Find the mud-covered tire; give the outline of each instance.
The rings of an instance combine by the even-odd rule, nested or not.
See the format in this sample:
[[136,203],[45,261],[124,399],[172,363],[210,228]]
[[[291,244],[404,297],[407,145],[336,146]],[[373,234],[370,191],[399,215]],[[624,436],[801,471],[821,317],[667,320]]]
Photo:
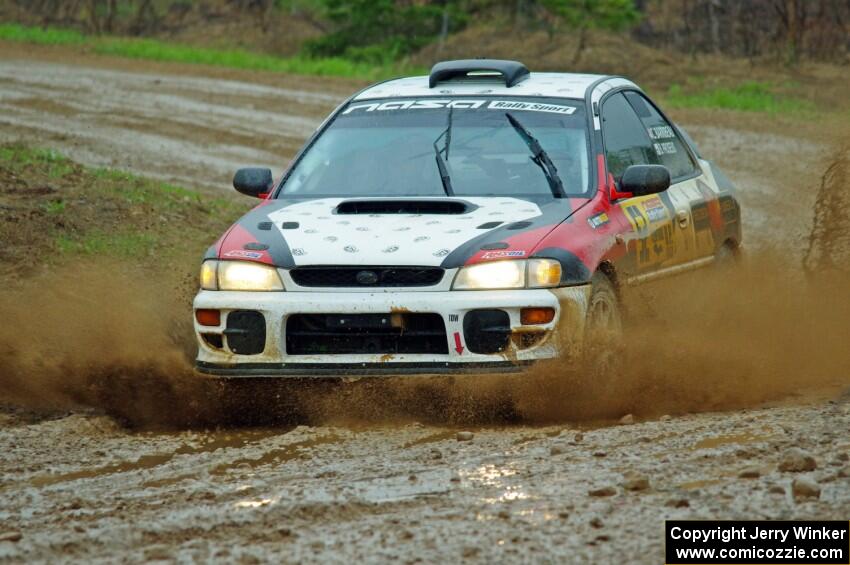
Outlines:
[[719,268],[724,270],[733,269],[740,265],[742,258],[742,250],[732,242],[727,242],[718,248],[715,254],[715,265]]
[[607,378],[617,373],[618,364],[622,358],[622,332],[623,322],[620,301],[615,286],[603,272],[597,272],[591,279],[591,294],[588,302],[583,349],[586,369],[596,378]]

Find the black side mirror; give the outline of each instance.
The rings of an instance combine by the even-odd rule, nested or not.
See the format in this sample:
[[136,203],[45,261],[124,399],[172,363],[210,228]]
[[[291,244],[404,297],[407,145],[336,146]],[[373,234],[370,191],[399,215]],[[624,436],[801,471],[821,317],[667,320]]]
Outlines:
[[669,171],[665,166],[659,165],[631,165],[624,172],[620,181],[620,191],[631,193],[635,196],[641,196],[655,194],[662,192],[668,189],[671,183],[671,179]]
[[239,192],[246,195],[259,198],[261,195],[268,194],[272,189],[274,183],[271,170],[267,168],[242,168],[237,171],[233,179],[233,186]]

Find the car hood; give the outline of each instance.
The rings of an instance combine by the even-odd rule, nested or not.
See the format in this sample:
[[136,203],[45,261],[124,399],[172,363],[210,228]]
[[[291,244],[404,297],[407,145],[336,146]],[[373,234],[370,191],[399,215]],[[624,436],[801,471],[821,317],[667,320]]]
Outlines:
[[254,260],[286,268],[311,265],[404,265],[453,267],[480,261],[530,256],[541,239],[560,223],[567,219],[583,200],[544,198],[485,197],[469,198],[364,199],[326,198],[306,200],[268,200],[240,219],[208,253],[209,258]]

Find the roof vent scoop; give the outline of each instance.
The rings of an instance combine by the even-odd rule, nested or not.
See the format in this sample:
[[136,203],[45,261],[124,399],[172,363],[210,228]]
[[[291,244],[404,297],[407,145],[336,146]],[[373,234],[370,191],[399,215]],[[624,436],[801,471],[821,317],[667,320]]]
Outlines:
[[524,64],[516,61],[488,59],[469,59],[465,60],[448,61],[437,63],[432,67],[429,78],[429,88],[433,88],[440,83],[456,79],[471,79],[501,75],[507,88],[513,87],[529,77],[530,72]]

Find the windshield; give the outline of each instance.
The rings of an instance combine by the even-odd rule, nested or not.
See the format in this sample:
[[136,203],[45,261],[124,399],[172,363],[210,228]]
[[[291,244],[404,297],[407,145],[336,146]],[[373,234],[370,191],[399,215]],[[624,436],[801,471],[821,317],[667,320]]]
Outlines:
[[463,196],[586,195],[588,191],[588,147],[585,116],[581,100],[476,97],[376,100],[352,102],[342,111],[304,154],[284,180],[283,193],[292,196],[329,197],[370,196]]

